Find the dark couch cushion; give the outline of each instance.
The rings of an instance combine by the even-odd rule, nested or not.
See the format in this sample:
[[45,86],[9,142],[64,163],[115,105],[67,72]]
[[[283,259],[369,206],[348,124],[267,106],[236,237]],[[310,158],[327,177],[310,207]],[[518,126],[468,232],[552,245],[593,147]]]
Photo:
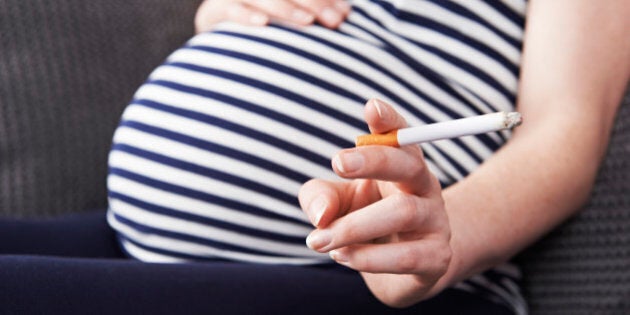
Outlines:
[[541,314],[630,314],[630,90],[629,90],[619,111],[606,157],[601,165],[590,200],[578,214],[554,231],[542,241],[533,246],[519,257],[525,276],[525,288],[532,315]]
[[106,206],[106,161],[112,134],[122,111],[136,89],[154,67],[192,35],[194,13],[201,0],[120,0],[98,1],[70,0],[47,1],[43,0],[0,0],[0,216],[18,217],[52,215]]

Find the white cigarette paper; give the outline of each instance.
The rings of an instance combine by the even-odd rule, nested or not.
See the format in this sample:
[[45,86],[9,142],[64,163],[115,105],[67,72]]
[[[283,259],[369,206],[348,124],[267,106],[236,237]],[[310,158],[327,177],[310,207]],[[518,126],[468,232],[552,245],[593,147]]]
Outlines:
[[356,140],[356,146],[373,145],[379,145],[400,146],[460,137],[469,135],[473,135],[514,128],[522,123],[522,118],[520,113],[516,112],[497,112],[483,115],[442,122],[420,126],[400,129],[384,134],[374,134],[359,136]]

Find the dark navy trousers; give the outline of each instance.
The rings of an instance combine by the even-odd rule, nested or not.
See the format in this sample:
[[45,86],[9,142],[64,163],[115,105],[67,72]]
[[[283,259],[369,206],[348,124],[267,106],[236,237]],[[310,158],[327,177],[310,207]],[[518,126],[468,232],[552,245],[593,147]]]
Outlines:
[[407,309],[392,309],[382,304],[372,296],[358,273],[337,265],[308,267],[298,266],[248,264],[222,261],[201,263],[169,264],[142,263],[125,257],[117,244],[115,234],[106,223],[104,211],[96,211],[51,219],[39,220],[0,219],[0,314],[318,314],[511,314],[506,308],[458,290],[447,290],[434,298]]

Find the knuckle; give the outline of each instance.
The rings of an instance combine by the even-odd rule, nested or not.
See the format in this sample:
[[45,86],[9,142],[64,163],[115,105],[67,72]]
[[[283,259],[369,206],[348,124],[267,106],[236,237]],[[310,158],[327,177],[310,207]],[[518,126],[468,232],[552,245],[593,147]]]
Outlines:
[[325,1],[317,0],[296,0],[295,3],[306,8],[308,8],[315,11],[318,11],[324,8],[327,4]]
[[420,217],[420,213],[418,210],[417,204],[415,199],[416,197],[412,195],[400,193],[393,196],[394,200],[394,208],[397,212],[397,217],[400,222],[401,226],[407,227],[414,226]]
[[416,250],[412,247],[408,247],[403,250],[397,258],[396,264],[396,268],[399,272],[404,273],[414,273],[418,271],[420,263],[420,258]]
[[408,173],[414,177],[423,176],[427,171],[427,166],[423,158],[421,157],[417,157],[418,161],[413,161],[411,164],[411,169]]
[[447,271],[452,259],[452,251],[450,247],[443,247],[436,256],[439,263],[440,268],[441,267],[439,271],[443,274]]

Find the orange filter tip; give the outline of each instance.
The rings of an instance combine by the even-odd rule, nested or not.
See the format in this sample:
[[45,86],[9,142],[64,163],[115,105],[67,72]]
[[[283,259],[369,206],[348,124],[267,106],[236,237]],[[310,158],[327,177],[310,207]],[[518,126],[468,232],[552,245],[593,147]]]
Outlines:
[[357,137],[355,143],[356,146],[377,145],[383,145],[390,146],[399,147],[398,139],[397,138],[397,134],[398,130],[395,130],[385,134],[372,134],[362,135]]

